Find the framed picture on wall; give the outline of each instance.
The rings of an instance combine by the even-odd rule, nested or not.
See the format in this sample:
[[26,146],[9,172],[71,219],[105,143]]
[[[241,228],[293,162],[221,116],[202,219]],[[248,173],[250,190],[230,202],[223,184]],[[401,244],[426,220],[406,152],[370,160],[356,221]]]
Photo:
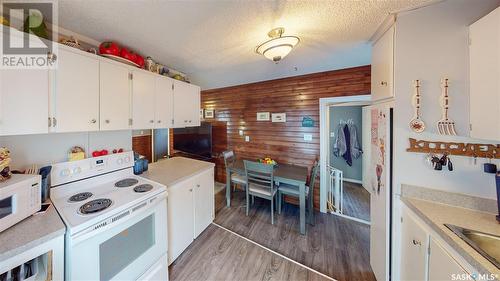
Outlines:
[[272,116],[272,122],[286,122],[286,113],[273,113]]
[[205,111],[204,115],[206,119],[214,118],[214,109],[205,109]]
[[270,119],[270,113],[268,112],[257,112],[257,121],[269,121]]

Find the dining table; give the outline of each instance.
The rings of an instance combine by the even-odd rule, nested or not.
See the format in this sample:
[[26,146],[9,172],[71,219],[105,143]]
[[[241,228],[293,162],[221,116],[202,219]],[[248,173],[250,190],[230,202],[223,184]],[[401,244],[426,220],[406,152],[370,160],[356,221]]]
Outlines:
[[[306,234],[306,217],[305,213],[306,205],[306,183],[308,175],[308,168],[303,166],[288,164],[280,164],[275,164],[273,173],[275,184],[279,186],[280,183],[297,186],[299,192],[300,234]],[[245,176],[245,170],[244,161],[249,159],[237,159],[226,166],[226,203],[227,207],[231,207],[231,175],[234,173]],[[309,220],[312,221],[312,213],[310,210],[309,215]],[[310,195],[309,200],[314,199]]]

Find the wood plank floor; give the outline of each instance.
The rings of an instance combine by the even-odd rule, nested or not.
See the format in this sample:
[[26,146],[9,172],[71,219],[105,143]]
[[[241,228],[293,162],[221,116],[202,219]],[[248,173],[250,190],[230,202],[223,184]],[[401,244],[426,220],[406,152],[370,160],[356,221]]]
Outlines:
[[307,225],[307,235],[299,235],[299,210],[295,205],[285,204],[281,215],[275,215],[275,224],[271,226],[270,209],[270,204],[268,200],[255,199],[255,204],[251,206],[249,216],[246,216],[244,207],[238,207],[245,205],[244,192],[237,191],[233,193],[231,208],[225,207],[224,192],[216,194],[216,223],[236,233],[302,264],[337,280],[374,281],[375,277],[371,269],[369,261],[369,226],[336,216],[315,212],[316,226]]
[[179,280],[235,280],[330,280],[320,275],[256,245],[232,233],[214,225],[210,225],[177,259],[169,268],[169,279],[174,281]]
[[343,214],[353,217],[368,221],[370,221],[370,194],[362,185],[354,183],[344,181],[344,194],[343,199],[344,201]]

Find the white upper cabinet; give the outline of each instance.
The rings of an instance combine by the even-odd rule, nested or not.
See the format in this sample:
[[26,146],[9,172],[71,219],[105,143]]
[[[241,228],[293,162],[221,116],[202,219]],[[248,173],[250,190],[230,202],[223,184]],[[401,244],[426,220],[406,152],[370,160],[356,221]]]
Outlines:
[[179,81],[174,81],[174,127],[181,127],[200,126],[200,87],[187,83]]
[[54,120],[53,125],[56,132],[99,131],[99,62],[98,57],[75,50],[69,50],[60,46],[58,56],[58,67],[56,71],[55,104]]
[[48,122],[49,112],[49,70],[22,70],[14,69],[12,70],[0,70],[0,135],[10,135],[33,134],[47,133],[49,126]]
[[469,50],[470,56],[470,137],[489,140],[500,141],[500,8],[498,8],[471,25],[469,30],[470,42]]
[[371,90],[372,100],[375,101],[386,99],[394,97],[393,84],[394,62],[394,41],[395,27],[394,25],[386,31],[375,43],[372,50],[371,77]]
[[156,80],[155,105],[155,128],[168,128],[173,126],[173,110],[174,106],[173,101],[173,80],[169,78],[165,77],[157,77]]
[[133,129],[154,129],[155,111],[155,89],[156,77],[154,74],[150,74],[143,71],[133,71],[132,84],[132,92],[133,102],[132,109]]
[[117,63],[101,61],[100,64],[100,130],[121,130],[131,128],[130,124],[131,112],[130,81],[129,76],[130,72],[128,68]]

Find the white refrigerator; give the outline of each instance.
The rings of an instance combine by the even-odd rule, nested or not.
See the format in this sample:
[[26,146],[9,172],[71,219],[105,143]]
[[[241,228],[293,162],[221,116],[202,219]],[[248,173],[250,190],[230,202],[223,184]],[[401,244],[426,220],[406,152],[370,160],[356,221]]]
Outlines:
[[371,223],[370,232],[370,263],[375,276],[378,281],[389,280],[390,270],[391,220],[392,198],[392,138],[392,114],[393,102],[388,102],[369,106],[370,121],[369,150],[370,155],[367,169],[368,175],[367,179],[371,195],[370,206]]

